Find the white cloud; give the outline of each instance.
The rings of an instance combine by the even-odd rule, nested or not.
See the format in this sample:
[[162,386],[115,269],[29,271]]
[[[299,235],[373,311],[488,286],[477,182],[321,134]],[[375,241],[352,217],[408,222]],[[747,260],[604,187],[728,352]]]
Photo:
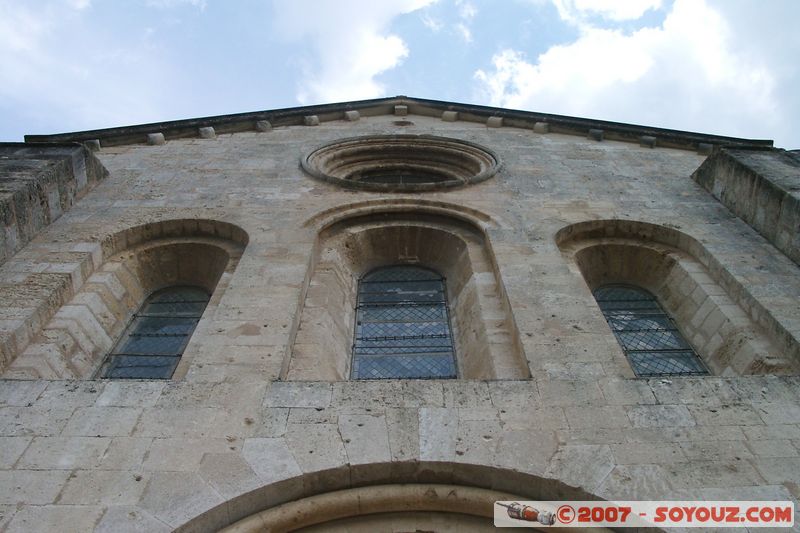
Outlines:
[[68,5],[75,9],[80,10],[87,9],[91,4],[91,0],[68,0]]
[[562,20],[575,23],[581,23],[586,16],[593,15],[598,15],[606,19],[615,21],[634,20],[641,18],[647,10],[658,9],[661,5],[661,0],[552,0],[557,9]]
[[387,29],[393,18],[425,7],[436,0],[405,0],[397,2],[376,2],[368,0],[344,0],[324,2],[313,0],[295,0],[291,2],[274,2],[275,15],[273,29],[286,40],[293,41],[308,39],[312,45],[315,57],[304,65],[304,79],[300,82],[297,97],[302,104],[318,102],[343,101],[379,97],[385,95],[385,87],[375,78],[380,74],[399,65],[408,54],[408,48],[399,36],[389,33]]
[[473,40],[471,25],[472,21],[478,13],[477,7],[469,0],[455,0],[455,6],[458,12],[458,16],[460,20],[453,25],[455,31],[465,43],[471,43]]
[[194,6],[202,11],[208,6],[206,0],[146,0],[146,6],[164,9],[169,9],[186,5]]
[[460,18],[466,20],[470,20],[474,18],[477,14],[478,10],[472,2],[468,0],[456,0],[455,5],[457,6]]
[[472,42],[472,35],[471,31],[469,27],[463,23],[457,23],[455,26],[456,31],[457,31],[465,42],[468,43]]
[[442,8],[439,13],[444,12],[444,16],[447,20],[444,23],[441,18],[434,18],[427,10],[422,12],[421,19],[423,25],[435,33],[440,32],[443,28],[447,27],[447,33],[453,35],[457,36],[466,43],[471,43],[473,40],[471,25],[472,21],[478,13],[477,7],[470,0],[453,0],[452,7],[448,6]]
[[443,28],[444,24],[440,21],[432,17],[428,13],[424,13],[421,18],[422,23],[433,32],[439,32]]
[[492,59],[493,69],[478,70],[475,75],[484,96],[493,105],[683,129],[750,137],[774,135],[784,119],[776,106],[774,73],[764,64],[740,53],[735,49],[735,37],[725,19],[702,0],[677,0],[660,27],[644,28],[629,34],[622,31],[583,26],[579,38],[570,44],[551,47],[534,61],[529,61],[521,51],[509,49],[499,52]]

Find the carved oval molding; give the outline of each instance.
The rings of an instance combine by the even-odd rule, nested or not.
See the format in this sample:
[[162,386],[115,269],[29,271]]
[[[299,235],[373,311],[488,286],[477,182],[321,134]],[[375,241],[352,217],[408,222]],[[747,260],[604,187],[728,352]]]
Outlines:
[[489,149],[474,143],[457,139],[425,135],[373,135],[339,140],[322,146],[305,155],[301,161],[302,168],[313,177],[348,188],[386,192],[418,192],[458,187],[486,180],[497,173],[501,165],[499,157]]

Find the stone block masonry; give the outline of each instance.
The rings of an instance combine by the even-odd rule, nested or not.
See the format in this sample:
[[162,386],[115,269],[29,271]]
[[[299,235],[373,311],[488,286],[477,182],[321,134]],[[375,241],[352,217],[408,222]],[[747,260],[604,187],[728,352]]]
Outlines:
[[0,143],[0,265],[25,245],[42,229],[57,219],[98,182],[108,174],[90,151],[76,144],[47,145],[31,145],[20,143]]
[[800,153],[775,149],[749,150],[745,149],[721,148],[714,153],[693,173],[692,178],[710,192],[735,214],[754,228],[796,263],[800,264]]
[[[109,173],[59,218],[44,226],[0,266],[0,344],[7,368],[0,382],[0,531],[217,532],[244,518],[357,490],[370,492],[362,507],[345,498],[327,508],[343,512],[376,511],[376,499],[406,508],[403,490],[421,486],[440,523],[421,511],[402,523],[403,530],[455,530],[454,511],[440,506],[468,501],[477,513],[491,501],[461,499],[462,490],[494,491],[525,499],[799,499],[800,493],[800,380],[786,367],[741,365],[800,339],[800,280],[797,264],[690,178],[706,157],[697,153],[698,143],[721,144],[715,137],[552,116],[402,98],[120,128],[113,133],[87,132],[72,140],[100,139],[101,149],[83,160],[102,163]],[[438,268],[446,277],[459,380],[348,380],[358,280],[367,271],[397,262]],[[299,162],[304,155],[342,139],[399,135],[457,139],[490,148],[501,164],[490,178],[447,190],[348,190],[304,172]],[[655,293],[702,353],[723,354],[710,376],[637,378],[591,293],[593,282],[631,282],[660,275],[671,262],[679,266]],[[166,284],[189,281],[207,287],[212,296],[171,379],[95,380],[90,377],[143,299]],[[568,250],[556,236],[584,225],[587,233]],[[602,143],[586,137],[589,128],[604,130]],[[162,132],[166,143],[148,143],[147,133]],[[456,164],[465,161],[452,153],[430,152]],[[488,116],[503,116],[502,127],[487,127]],[[215,139],[200,138],[201,127],[214,127]],[[380,520],[380,512],[346,520]],[[203,279],[200,256],[213,267]],[[718,348],[730,339],[741,342],[728,351]],[[362,530],[387,530],[386,524],[371,523]],[[345,120],[345,111],[356,110],[359,120]],[[226,251],[213,261],[212,245]]]

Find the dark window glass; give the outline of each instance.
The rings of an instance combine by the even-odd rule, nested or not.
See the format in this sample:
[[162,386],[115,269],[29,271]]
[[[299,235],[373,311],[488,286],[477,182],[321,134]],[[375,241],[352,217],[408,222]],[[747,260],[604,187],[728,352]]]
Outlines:
[[405,184],[414,184],[435,183],[447,181],[447,176],[418,170],[407,169],[382,169],[363,173],[356,179],[360,182],[369,183],[378,183],[404,185]]
[[167,379],[171,377],[178,363],[187,343],[209,300],[209,296],[205,290],[196,287],[176,286],[157,291],[146,300],[109,355],[100,370],[99,375],[104,378],[133,379]]
[[621,285],[606,285],[595,290],[594,295],[608,323],[627,356],[637,376],[644,377],[675,375],[701,375],[708,374],[706,367],[678,330],[670,317],[661,307],[653,295],[641,288]]
[[393,379],[456,378],[454,351],[447,307],[444,277],[433,271],[415,266],[401,265],[374,270],[359,281],[352,373],[352,379]]

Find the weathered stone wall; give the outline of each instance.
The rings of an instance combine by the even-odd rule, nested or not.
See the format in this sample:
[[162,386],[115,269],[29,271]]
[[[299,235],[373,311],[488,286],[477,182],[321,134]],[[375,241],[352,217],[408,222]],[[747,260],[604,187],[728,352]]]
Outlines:
[[[323,231],[319,249],[315,253],[307,295],[304,300],[300,324],[288,363],[286,378],[292,380],[341,380],[349,377],[356,303],[357,280],[375,268],[405,262],[424,265],[445,276],[454,345],[462,379],[509,379],[529,377],[526,361],[520,347],[519,335],[497,272],[493,268],[492,255],[479,228],[453,217],[441,214],[435,216],[407,205],[402,215],[385,213],[377,217],[361,216],[339,222]],[[326,358],[319,357],[324,350]]]
[[776,149],[753,150],[730,148],[722,148],[713,153],[691,177],[709,191],[733,212],[753,227],[796,263],[800,264],[800,154]]
[[[701,243],[727,296],[759,325],[764,310],[789,338],[800,339],[800,275],[796,265],[689,177],[704,159],[693,152],[504,127],[410,114],[400,126],[391,114],[195,139],[171,139],[165,144],[106,147],[96,154],[111,175],[0,268],[0,283],[16,287],[13,300],[3,299],[4,316],[47,317],[86,286],[88,278],[108,260],[102,245],[112,236],[149,223],[192,219],[217,220],[239,228],[250,237],[235,269],[214,296],[186,351],[186,373],[170,381],[10,380],[0,381],[0,526],[9,531],[212,531],[282,502],[342,488],[402,482],[470,485],[533,498],[592,497],[627,499],[798,499],[800,476],[800,381],[792,376],[712,376],[701,378],[635,379],[575,260],[557,246],[556,237],[567,226],[591,220],[632,220],[669,227]],[[334,211],[342,216],[368,205],[374,214],[439,208],[468,214],[481,223],[489,249],[500,287],[485,286],[506,298],[532,379],[417,381],[279,381],[291,357],[310,283],[319,233]],[[505,163],[496,177],[470,187],[422,194],[354,192],[306,176],[299,167],[300,157],[315,147],[347,136],[394,133],[436,134],[473,141],[494,150]],[[39,318],[28,322],[31,336],[48,322]],[[317,356],[329,357],[323,344]]]
[[605,283],[630,283],[648,290],[657,296],[660,303],[675,320],[680,330],[715,375],[778,374],[797,375],[800,368],[800,343],[776,321],[770,311],[753,298],[748,289],[722,276],[724,269],[711,258],[702,244],[683,233],[670,227],[616,220],[597,220],[568,227],[559,232],[556,238],[562,251],[574,260],[592,291]]
[[88,150],[76,144],[68,145],[27,145],[19,143],[1,143],[0,148],[0,219],[2,226],[0,233],[0,265],[26,244],[43,228],[58,218],[66,211],[96,183],[105,177],[105,171]]

